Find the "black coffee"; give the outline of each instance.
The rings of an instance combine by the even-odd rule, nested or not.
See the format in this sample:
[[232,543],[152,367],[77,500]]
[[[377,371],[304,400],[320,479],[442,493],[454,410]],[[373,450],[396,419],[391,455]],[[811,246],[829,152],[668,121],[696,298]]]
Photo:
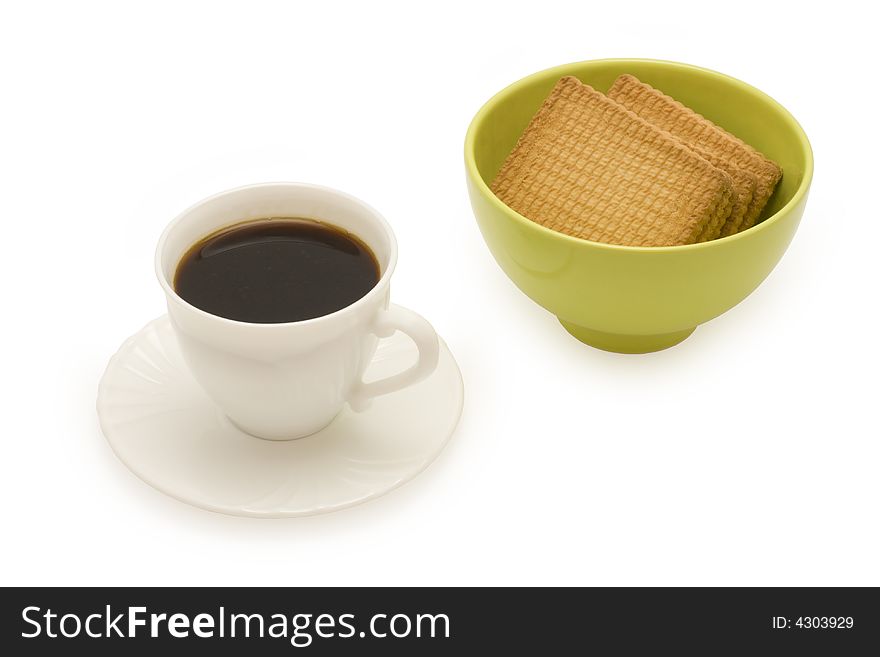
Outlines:
[[277,323],[299,321],[330,314],[349,305],[365,295],[379,281],[379,267],[371,250],[355,236],[338,228],[314,220],[295,218],[272,218],[246,222],[209,235],[190,248],[179,262],[174,280],[174,289],[187,302],[209,313],[230,319],[254,323]]

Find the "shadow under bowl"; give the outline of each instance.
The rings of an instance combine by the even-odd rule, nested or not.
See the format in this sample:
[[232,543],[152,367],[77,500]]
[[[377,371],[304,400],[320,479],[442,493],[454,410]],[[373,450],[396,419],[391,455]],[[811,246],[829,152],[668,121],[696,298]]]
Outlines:
[[[767,277],[787,249],[803,214],[813,171],[812,151],[805,133],[790,113],[766,94],[738,80],[716,72],[681,63],[638,59],[605,59],[569,64],[530,75],[497,93],[476,113],[465,139],[465,158],[469,196],[478,225],[491,253],[508,277],[531,299],[558,317],[565,329],[582,342],[604,350],[626,353],[644,353],[671,347],[688,337],[697,326],[725,312],[747,297]],[[559,78],[570,74],[604,93],[622,73],[629,73],[670,95],[753,146],[783,167],[783,177],[756,225],[742,233],[700,244],[668,247],[631,247],[587,241],[550,230],[506,207],[488,187],[528,123]]]

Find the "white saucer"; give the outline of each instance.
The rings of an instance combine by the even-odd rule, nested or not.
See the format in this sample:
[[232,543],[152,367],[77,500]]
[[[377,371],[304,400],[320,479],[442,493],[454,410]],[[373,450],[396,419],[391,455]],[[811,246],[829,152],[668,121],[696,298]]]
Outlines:
[[[449,439],[459,419],[463,401],[463,384],[458,366],[442,339],[438,367],[428,378],[409,388],[374,399],[368,410],[357,414],[346,407],[328,427],[309,437],[290,441],[269,441],[250,436],[235,427],[203,392],[184,365],[168,316],[162,316],[128,339],[109,363],[99,386],[97,405],[102,430],[117,456],[139,477],[157,489],[181,501],[216,512],[254,517],[293,517],[329,512],[370,500],[397,487],[416,476],[434,460]],[[381,341],[364,379],[368,381],[397,373],[416,361],[416,349],[409,339],[399,333]]]

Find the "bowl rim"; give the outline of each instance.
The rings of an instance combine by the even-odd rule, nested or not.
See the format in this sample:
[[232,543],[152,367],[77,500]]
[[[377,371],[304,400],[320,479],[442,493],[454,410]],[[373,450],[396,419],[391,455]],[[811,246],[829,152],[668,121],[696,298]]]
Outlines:
[[[710,248],[719,244],[756,236],[774,223],[802,200],[810,186],[813,175],[813,153],[808,137],[793,115],[777,101],[757,88],[731,76],[703,67],[676,61],[646,58],[603,58],[569,63],[541,70],[524,77],[507,86],[489,98],[476,113],[468,127],[464,144],[465,164],[468,175],[491,203],[523,225],[563,240],[613,251],[659,253],[673,251],[677,252]],[[628,64],[637,63],[659,64],[672,67],[692,70],[711,77],[721,78],[748,93],[761,97],[773,107],[794,130],[798,136],[805,163],[804,171],[800,184],[786,204],[765,220],[746,230],[732,235],[694,244],[667,246],[632,246],[604,243],[571,236],[545,227],[523,216],[502,202],[491,190],[477,168],[474,150],[476,136],[487,114],[509,96],[538,78],[569,75],[573,74],[571,70],[584,64],[596,64],[600,63]]]

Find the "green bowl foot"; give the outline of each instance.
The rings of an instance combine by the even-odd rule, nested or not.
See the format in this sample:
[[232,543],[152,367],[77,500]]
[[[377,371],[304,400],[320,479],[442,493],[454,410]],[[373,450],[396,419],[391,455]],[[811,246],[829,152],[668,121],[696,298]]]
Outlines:
[[654,352],[666,349],[680,343],[693,333],[696,327],[671,333],[649,335],[635,335],[607,333],[572,324],[560,319],[560,323],[569,333],[580,341],[592,347],[611,352],[634,354]]

